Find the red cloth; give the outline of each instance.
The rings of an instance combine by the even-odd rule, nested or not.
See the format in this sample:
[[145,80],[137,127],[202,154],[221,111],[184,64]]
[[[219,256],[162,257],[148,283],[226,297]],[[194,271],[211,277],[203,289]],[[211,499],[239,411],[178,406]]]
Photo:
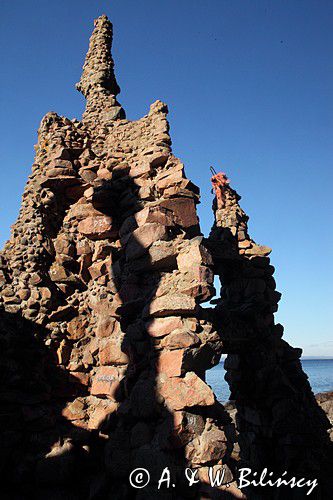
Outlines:
[[224,204],[224,187],[230,183],[228,182],[230,182],[225,173],[221,172],[220,172],[211,177],[212,186],[216,196],[217,200],[217,204],[218,208],[222,208]]

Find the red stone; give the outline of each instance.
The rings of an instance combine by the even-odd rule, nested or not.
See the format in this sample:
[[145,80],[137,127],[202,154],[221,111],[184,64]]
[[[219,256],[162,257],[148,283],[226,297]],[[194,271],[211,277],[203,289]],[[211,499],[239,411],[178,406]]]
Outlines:
[[103,261],[99,261],[92,264],[88,269],[88,271],[93,281],[94,280],[95,280],[101,276],[105,276],[108,272],[111,265],[111,264],[110,260],[107,260]]
[[69,256],[74,257],[75,253],[74,248],[75,250],[75,248],[72,242],[68,240],[64,234],[60,234],[56,239],[54,243],[54,247],[57,253],[62,254],[64,254]]
[[132,166],[129,172],[130,177],[133,178],[139,177],[141,176],[145,176],[147,177],[151,170],[151,167],[149,163],[147,162],[141,162],[140,164],[136,166]]
[[167,351],[163,351],[159,356],[156,364],[158,373],[164,373],[170,377],[174,377],[182,375],[183,369],[182,371],[183,364],[184,350],[178,349],[180,350]]
[[161,374],[157,379],[157,390],[164,398],[168,407],[174,410],[179,410],[195,406],[210,406],[214,404],[215,398],[213,393],[209,386],[204,383],[194,372],[188,372],[184,378],[176,377],[168,378],[165,374]]
[[87,324],[88,326],[88,321],[86,318],[82,317],[79,316],[72,319],[67,325],[67,331],[69,335],[69,338],[73,340],[78,340],[84,337],[86,328]]
[[71,158],[70,151],[68,148],[64,148],[61,146],[56,146],[58,147],[54,148],[50,154],[50,158],[51,162],[55,160],[61,159],[66,160],[70,160]]
[[79,222],[78,227],[79,232],[84,235],[93,240],[109,238],[116,237],[117,233],[112,227],[112,218],[104,215],[105,216],[91,216]]
[[178,294],[169,294],[153,299],[146,307],[144,311],[144,316],[149,316],[160,317],[172,315],[180,315],[187,314],[195,312],[196,308],[196,303],[194,298],[189,296]]
[[106,216],[101,212],[96,209],[91,203],[86,203],[86,201],[84,197],[82,202],[80,199],[76,204],[72,205],[72,206],[69,211],[67,217],[74,218],[80,221],[89,217],[93,217],[97,216],[104,217]]
[[59,175],[58,176],[49,178],[50,177],[46,177],[41,180],[40,183],[41,186],[46,188],[61,189],[77,184],[81,181],[75,176]]
[[127,355],[122,349],[123,336],[113,339],[108,339],[106,344],[100,347],[99,352],[99,360],[101,365],[120,365],[127,364],[129,360]]
[[104,179],[111,180],[113,176],[111,171],[110,171],[106,168],[102,168],[98,170],[97,174],[98,178]]
[[104,338],[108,337],[114,333],[119,332],[120,330],[120,325],[118,321],[113,317],[107,316],[100,316],[97,325],[96,332],[96,336],[100,338]]
[[82,196],[86,187],[85,185],[79,185],[75,186],[71,186],[66,188],[65,193],[66,197],[71,200],[76,200]]
[[84,240],[79,240],[76,244],[76,250],[78,255],[85,255],[93,253],[89,243],[86,239],[82,239]]
[[163,190],[177,183],[181,182],[184,177],[184,168],[183,164],[179,164],[176,166],[168,169],[163,177],[162,176],[157,180],[156,185],[159,189]]
[[199,337],[195,333],[180,330],[179,331],[175,331],[171,333],[161,341],[161,346],[166,347],[170,349],[175,349],[191,347],[200,343]]
[[71,167],[70,168],[66,167],[62,167],[58,166],[60,167],[52,168],[48,169],[46,172],[46,176],[50,178],[52,178],[62,176],[70,176],[68,177],[76,176],[76,174],[75,170]]
[[83,372],[79,372],[71,371],[70,373],[71,377],[74,377],[75,381],[82,385],[87,386],[89,385],[89,381],[90,379],[89,374]]
[[181,318],[178,316],[171,317],[165,318],[155,318],[146,323],[146,328],[149,335],[153,337],[162,337],[169,334],[175,330],[182,327],[183,323]]
[[85,418],[86,414],[85,408],[85,404],[79,399],[77,399],[72,402],[68,403],[66,407],[62,410],[62,414],[66,419],[71,420],[80,420]]
[[190,198],[179,198],[177,199],[168,199],[160,203],[160,207],[161,206],[170,210],[174,213],[175,220],[178,224],[186,228],[189,227],[198,225],[198,218],[196,214],[196,210],[194,201]]
[[98,368],[93,378],[91,389],[91,395],[107,396],[115,400],[116,400],[117,391],[119,387],[121,378],[119,372],[116,367],[110,366],[105,366]]
[[142,272],[142,271],[159,270],[166,270],[170,271],[177,268],[176,255],[177,257],[177,249],[172,241],[158,241],[153,243],[146,254],[139,259],[137,259],[130,265],[136,270]]
[[187,244],[180,252],[177,258],[178,269],[182,270],[193,269],[194,266],[209,266],[213,264],[212,258],[210,254],[206,248],[201,244],[201,238],[195,238],[186,243]]
[[88,426],[89,429],[99,429],[101,425],[105,420],[107,416],[114,412],[118,408],[118,404],[112,401],[108,400],[100,400],[100,401],[97,407],[95,407],[90,415]]
[[145,253],[146,249],[150,247],[152,243],[158,240],[165,240],[167,237],[167,232],[166,227],[160,224],[156,223],[148,223],[136,229],[131,235],[126,246],[126,256],[128,260],[137,258],[141,256]]
[[157,223],[161,224],[165,226],[173,226],[174,224],[172,211],[164,208],[160,206],[153,207],[147,207],[140,211],[135,214],[135,219],[138,225],[141,226],[147,223]]
[[110,258],[110,262],[111,264],[111,256],[112,248],[110,244],[106,241],[97,241],[94,246],[93,261],[100,259],[104,259],[108,256]]
[[153,167],[154,168],[158,166],[164,165],[167,161],[169,156],[169,152],[167,151],[155,151],[149,158],[149,162],[152,168]]

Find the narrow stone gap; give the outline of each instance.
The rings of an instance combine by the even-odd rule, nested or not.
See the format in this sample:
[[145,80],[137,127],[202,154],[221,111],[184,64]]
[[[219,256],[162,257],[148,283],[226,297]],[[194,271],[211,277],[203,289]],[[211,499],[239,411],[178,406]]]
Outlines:
[[208,385],[210,385],[213,391],[219,402],[225,404],[230,398],[230,390],[228,384],[225,380],[226,371],[224,367],[224,363],[226,356],[222,354],[219,364],[206,371],[206,381]]
[[[218,364],[206,370],[205,377],[206,382],[212,389],[218,401],[223,404],[229,401],[230,397],[230,389],[228,384],[225,379],[226,371],[224,367],[224,362],[226,358],[226,354],[222,354]],[[214,281],[215,295],[209,299],[205,302],[200,305],[205,309],[211,308],[219,299],[221,292],[221,284],[218,275],[214,275]]]

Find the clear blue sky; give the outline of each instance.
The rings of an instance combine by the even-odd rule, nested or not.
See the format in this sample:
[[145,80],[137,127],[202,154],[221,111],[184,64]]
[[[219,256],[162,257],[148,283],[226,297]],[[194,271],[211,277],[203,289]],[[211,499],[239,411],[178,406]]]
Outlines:
[[80,118],[83,108],[83,98],[73,87],[79,79],[95,17],[105,12],[114,24],[114,55],[117,79],[122,89],[119,99],[125,108],[129,119],[136,119],[147,113],[150,103],[160,98],[168,104],[174,152],[185,162],[187,175],[201,187],[202,201],[199,210],[203,230],[207,235],[212,221],[209,164],[227,172],[233,185],[243,197],[243,207],[250,216],[250,232],[256,240],[273,248],[272,261],[277,268],[276,277],[278,288],[283,294],[278,318],[285,326],[285,339],[295,345],[318,344],[332,339],[332,159],[333,2],[329,0],[116,0],[112,1],[72,0],[43,1],[31,0],[2,0],[0,9],[1,63],[1,181],[0,185],[1,243],[8,238],[10,225],[16,218],[24,185],[31,168],[39,123],[44,114],[51,110],[67,116]]

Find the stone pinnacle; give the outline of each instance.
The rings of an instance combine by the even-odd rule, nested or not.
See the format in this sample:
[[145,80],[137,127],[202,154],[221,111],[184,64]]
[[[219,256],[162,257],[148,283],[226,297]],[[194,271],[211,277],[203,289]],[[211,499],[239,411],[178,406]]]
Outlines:
[[113,29],[112,24],[106,15],[102,15],[94,21],[95,28],[90,39],[89,48],[86,57],[81,78],[75,87],[86,97],[86,109],[83,117],[83,121],[90,121],[103,122],[116,119],[121,119],[125,118],[125,112],[115,98],[120,92],[120,88],[117,83],[114,72],[114,62],[111,54],[111,50],[113,35]]

